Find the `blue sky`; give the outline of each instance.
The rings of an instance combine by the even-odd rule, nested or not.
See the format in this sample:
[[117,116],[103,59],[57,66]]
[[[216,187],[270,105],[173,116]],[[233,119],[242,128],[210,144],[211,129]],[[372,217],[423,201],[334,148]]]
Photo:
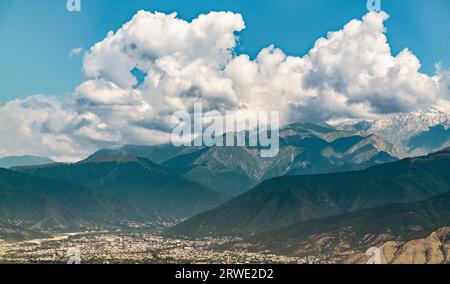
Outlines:
[[[81,59],[69,60],[68,55],[71,49],[77,47],[89,48],[96,42],[102,40],[108,31],[115,30],[128,20],[140,9],[165,12],[177,12],[180,18],[191,20],[199,14],[215,10],[227,10],[240,13],[244,16],[247,27],[240,35],[241,39],[237,52],[244,52],[254,56],[264,47],[273,44],[283,49],[287,54],[302,55],[306,53],[320,36],[324,36],[329,31],[339,29],[351,19],[360,18],[367,12],[365,0],[316,0],[312,1],[296,0],[219,0],[82,0],[83,9],[82,13],[70,13],[65,10],[66,0],[1,0],[0,5],[0,102],[4,102],[17,98],[23,98],[37,94],[63,96],[73,90],[83,79],[81,71]],[[395,54],[407,46],[416,54],[423,64],[422,72],[433,74],[435,62],[442,62],[444,67],[450,67],[450,1],[446,0],[423,1],[419,0],[384,0],[382,9],[392,16],[387,23],[389,42]]]

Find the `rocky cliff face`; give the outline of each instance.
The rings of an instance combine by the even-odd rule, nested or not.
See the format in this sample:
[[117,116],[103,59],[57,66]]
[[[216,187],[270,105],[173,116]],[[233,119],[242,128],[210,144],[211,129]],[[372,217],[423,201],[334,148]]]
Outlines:
[[450,264],[450,227],[444,227],[432,233],[427,238],[418,239],[407,241],[390,241],[386,242],[377,248],[374,248],[365,253],[356,253],[343,262],[348,263],[357,263],[361,264],[371,262],[369,263],[388,264]]

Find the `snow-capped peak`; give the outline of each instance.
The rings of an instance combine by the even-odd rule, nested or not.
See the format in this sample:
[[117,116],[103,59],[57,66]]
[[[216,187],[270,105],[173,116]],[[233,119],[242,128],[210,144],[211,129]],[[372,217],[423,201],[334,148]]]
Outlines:
[[446,129],[450,128],[450,114],[447,114],[437,109],[431,108],[408,113],[402,113],[387,117],[372,121],[357,121],[338,123],[334,126],[341,129],[352,129],[360,131],[362,134],[367,135],[374,134],[391,143],[397,150],[400,154],[401,157],[410,155],[423,154],[422,152],[411,149],[408,143],[409,139],[421,133],[429,131],[430,128],[441,125]]
[[414,134],[414,133],[428,130],[429,128],[440,124],[444,125],[447,129],[450,124],[450,115],[442,112],[436,109],[428,109],[426,110],[422,110],[409,113],[402,113],[395,116],[380,119],[374,121],[368,131],[373,132],[384,131],[382,132],[391,131],[396,131],[398,136],[399,133],[407,134]]

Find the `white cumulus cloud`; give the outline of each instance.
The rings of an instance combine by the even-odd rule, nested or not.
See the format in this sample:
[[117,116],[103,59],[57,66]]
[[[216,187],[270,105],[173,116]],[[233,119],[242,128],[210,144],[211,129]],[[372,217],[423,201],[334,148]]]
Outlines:
[[[237,33],[246,27],[241,15],[229,12],[212,12],[198,17],[190,22],[178,18],[176,14],[153,13],[140,11],[131,20],[86,51],[83,60],[83,71],[86,79],[69,97],[62,99],[40,96],[9,102],[0,106],[0,134],[5,138],[0,141],[0,155],[21,154],[39,154],[62,160],[76,160],[101,147],[111,147],[123,144],[153,144],[168,141],[173,125],[170,115],[181,110],[191,111],[195,102],[203,103],[204,111],[249,110],[280,111],[284,123],[302,120],[323,120],[349,118],[374,118],[389,114],[436,106],[443,108],[450,106],[450,71],[439,68],[435,77],[420,73],[421,62],[408,48],[394,55],[389,45],[384,24],[388,17],[387,13],[369,13],[360,20],[352,20],[341,29],[317,40],[313,48],[303,56],[290,56],[272,45],[262,50],[254,59],[245,54],[238,55],[234,52],[238,41]],[[132,71],[138,69],[145,78],[137,78]],[[72,54],[81,54],[82,50],[74,50]]]

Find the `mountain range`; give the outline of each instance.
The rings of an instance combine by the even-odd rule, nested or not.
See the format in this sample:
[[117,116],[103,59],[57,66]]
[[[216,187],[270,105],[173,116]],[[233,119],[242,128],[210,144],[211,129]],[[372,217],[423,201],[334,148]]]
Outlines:
[[267,180],[248,192],[235,198],[219,207],[196,216],[168,230],[169,235],[185,236],[193,238],[213,236],[235,236],[248,237],[266,231],[301,222],[390,204],[417,201],[443,193],[448,192],[450,188],[450,176],[448,172],[450,165],[450,148],[443,151],[423,157],[411,158],[376,166],[360,171],[304,176],[285,176]]
[[112,153],[105,150],[97,153],[80,162],[73,164],[57,164],[38,166],[14,168],[15,171],[23,172],[37,176],[43,176],[49,178],[60,178],[73,183],[81,185],[107,197],[126,202],[143,211],[154,212],[159,216],[167,217],[186,218],[216,206],[229,199],[227,195],[216,192],[206,186],[177,175],[145,158],[138,157],[127,154]]
[[62,231],[85,230],[99,228],[106,228],[118,225],[123,221],[140,220],[156,220],[156,216],[151,214],[144,214],[123,201],[113,200],[85,187],[56,178],[41,177],[4,169],[0,169],[0,221],[27,229],[32,229],[40,231]]
[[427,237],[433,232],[441,228],[450,226],[450,192],[421,201],[410,203],[391,204],[386,206],[352,212],[320,219],[302,222],[274,230],[265,232],[244,241],[235,246],[249,248],[259,251],[268,251],[284,255],[304,256],[313,255],[320,255],[337,259],[342,262],[348,257],[350,250],[353,255],[364,252],[373,247],[381,247],[388,242],[406,242]]
[[295,123],[280,129],[280,150],[278,156],[272,159],[262,159],[258,147],[175,147],[170,144],[151,146],[142,146],[130,145],[110,151],[144,157],[169,169],[178,174],[226,194],[230,194],[236,196],[247,191],[263,181],[274,177],[286,175],[306,175],[358,170],[399,159],[424,155],[438,151],[450,146],[450,115],[434,109],[399,114],[372,121],[359,120],[339,121],[324,123]]
[[99,151],[120,154],[129,154],[148,158],[175,173],[193,181],[200,183],[224,194],[236,196],[247,191],[266,179],[284,175],[301,175],[336,172],[363,169],[371,166],[396,160],[393,146],[375,135],[364,136],[356,135],[356,131],[338,130],[326,124],[298,123],[286,127],[280,130],[280,150],[278,156],[274,158],[262,158],[259,147],[182,147],[178,148],[171,145],[145,146],[127,146],[117,149]]

